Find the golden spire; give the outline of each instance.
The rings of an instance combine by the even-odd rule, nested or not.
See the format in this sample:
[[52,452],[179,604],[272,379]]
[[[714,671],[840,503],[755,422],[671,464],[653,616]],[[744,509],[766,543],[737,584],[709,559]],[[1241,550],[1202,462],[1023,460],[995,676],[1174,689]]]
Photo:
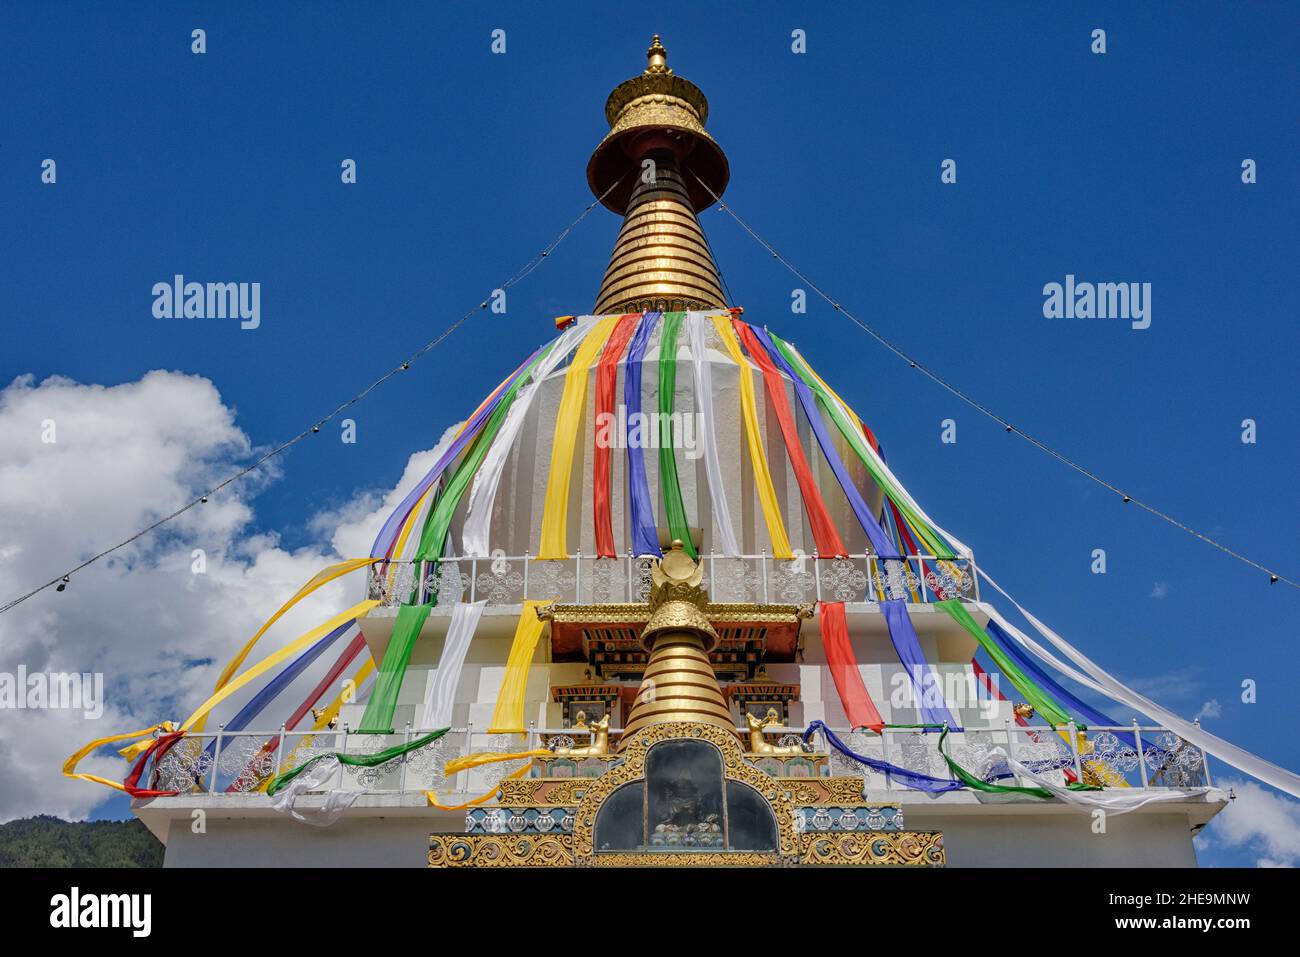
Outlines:
[[611,92],[604,109],[611,129],[593,153],[586,170],[591,190],[610,209],[625,216],[593,312],[597,314],[727,307],[718,271],[696,215],[724,193],[729,177],[729,164],[721,148],[704,129],[708,114],[707,99],[696,85],[674,73],[667,65],[667,52],[656,34],[648,51],[645,72],[622,83]]
[[620,747],[633,740],[636,732],[647,726],[668,722],[688,722],[708,724],[735,733],[735,726],[707,654],[718,644],[718,635],[702,611],[708,597],[701,586],[703,570],[685,551],[682,541],[676,540],[657,566],[652,567],[651,618],[641,635],[641,643],[650,653],[641,686],[626,721]]
[[667,52],[661,43],[659,34],[655,34],[650,47],[647,51],[648,63],[645,74],[671,74],[672,70],[667,67]]

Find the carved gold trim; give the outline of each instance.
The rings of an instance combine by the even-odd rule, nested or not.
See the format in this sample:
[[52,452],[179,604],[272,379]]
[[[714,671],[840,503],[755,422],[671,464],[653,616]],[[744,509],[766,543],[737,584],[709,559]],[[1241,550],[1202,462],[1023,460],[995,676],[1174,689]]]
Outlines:
[[576,806],[580,798],[577,792],[585,793],[598,778],[571,777],[567,778],[522,778],[501,781],[498,805],[504,807],[565,806]]
[[804,865],[845,866],[877,865],[896,866],[945,866],[946,859],[941,832],[881,832],[817,834],[803,834],[800,838],[799,864]]
[[[674,853],[634,852],[605,852],[586,860],[575,859],[574,835],[460,835],[430,834],[428,865],[435,868],[467,867],[482,868],[555,867],[581,865],[601,867],[661,866],[678,867],[772,866],[787,863],[787,855],[770,852]],[[868,832],[860,833],[804,834],[799,837],[798,863],[807,866],[945,866],[946,858],[941,832]]]
[[613,90],[607,99],[605,110],[607,123],[614,125],[623,111],[630,106],[640,106],[637,101],[658,98],[661,103],[670,100],[682,103],[683,108],[690,111],[692,120],[702,125],[707,122],[708,108],[706,98],[698,86],[686,79],[673,75],[639,75],[623,82]]
[[427,865],[438,868],[453,867],[497,868],[573,866],[572,835],[564,834],[536,835],[455,835],[431,834]]
[[586,866],[601,867],[749,867],[775,866],[784,863],[780,854],[767,852],[682,852],[666,853],[644,852],[603,852],[582,863]]
[[822,805],[845,806],[858,806],[863,804],[863,779],[859,777],[841,776],[829,776],[816,778],[802,778],[780,777],[774,778],[778,786],[783,788],[794,804],[800,806],[817,806]]
[[[649,603],[571,604],[554,603],[543,610],[549,620],[563,624],[646,624],[651,618],[651,609]],[[703,606],[704,615],[713,623],[793,623],[807,617],[803,605],[771,603],[708,603]],[[539,617],[544,612],[539,608]]]

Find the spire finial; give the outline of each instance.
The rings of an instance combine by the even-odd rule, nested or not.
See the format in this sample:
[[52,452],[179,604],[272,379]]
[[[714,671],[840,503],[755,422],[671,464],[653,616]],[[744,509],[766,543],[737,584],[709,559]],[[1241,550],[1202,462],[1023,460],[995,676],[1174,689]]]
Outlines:
[[644,74],[671,74],[672,70],[667,67],[667,52],[660,40],[660,35],[654,34],[651,46],[647,50],[648,64]]
[[726,307],[727,299],[696,213],[712,205],[725,188],[730,174],[725,154],[704,128],[708,118],[708,100],[695,84],[667,68],[667,52],[657,34],[648,49],[645,71],[619,84],[606,99],[605,114],[610,130],[594,151],[586,169],[589,187],[605,206],[625,218],[593,310],[595,314],[697,310]]

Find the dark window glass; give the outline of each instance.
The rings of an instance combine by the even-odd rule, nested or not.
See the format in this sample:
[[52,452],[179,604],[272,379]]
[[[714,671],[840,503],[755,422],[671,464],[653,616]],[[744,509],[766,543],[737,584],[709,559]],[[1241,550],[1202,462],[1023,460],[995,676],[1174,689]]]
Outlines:
[[676,852],[775,851],[778,843],[775,815],[759,791],[738,781],[725,781],[721,753],[707,742],[686,739],[666,741],[653,746],[646,755],[645,780],[624,785],[607,797],[598,813],[593,836],[596,851]]
[[717,749],[705,742],[690,740],[675,740],[661,743],[653,747],[647,754],[648,819],[651,848],[723,850],[724,846],[723,774],[721,756]]
[[777,847],[777,824],[771,807],[759,792],[742,782],[728,780],[726,787],[729,846],[731,850],[746,851],[774,851]]
[[644,782],[637,781],[624,785],[612,793],[601,806],[594,828],[593,839],[596,851],[610,851],[643,850],[644,832],[644,816],[643,807],[645,788]]

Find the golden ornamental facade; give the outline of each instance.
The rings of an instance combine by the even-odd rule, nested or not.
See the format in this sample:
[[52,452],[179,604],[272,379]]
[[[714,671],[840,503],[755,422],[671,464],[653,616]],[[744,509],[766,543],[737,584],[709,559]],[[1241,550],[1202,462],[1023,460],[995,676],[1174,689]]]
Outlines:
[[[788,865],[827,866],[941,866],[945,863],[942,833],[905,831],[899,807],[870,806],[862,799],[862,779],[830,776],[827,755],[813,753],[806,743],[770,744],[763,733],[777,713],[751,721],[747,748],[739,736],[708,656],[720,639],[709,619],[711,604],[702,585],[703,569],[676,540],[655,567],[640,640],[650,658],[617,746],[609,745],[609,714],[590,726],[592,744],[580,749],[558,745],[534,759],[530,778],[502,782],[496,805],[469,812],[466,834],[430,834],[429,867],[746,867]],[[816,770],[816,778],[782,778],[756,762],[796,754]],[[597,761],[601,768],[592,777],[547,777],[555,761],[575,757]],[[769,616],[799,619],[800,609],[767,608]],[[550,620],[573,612],[556,604],[540,614]],[[600,619],[599,605],[580,613],[596,624]]]

